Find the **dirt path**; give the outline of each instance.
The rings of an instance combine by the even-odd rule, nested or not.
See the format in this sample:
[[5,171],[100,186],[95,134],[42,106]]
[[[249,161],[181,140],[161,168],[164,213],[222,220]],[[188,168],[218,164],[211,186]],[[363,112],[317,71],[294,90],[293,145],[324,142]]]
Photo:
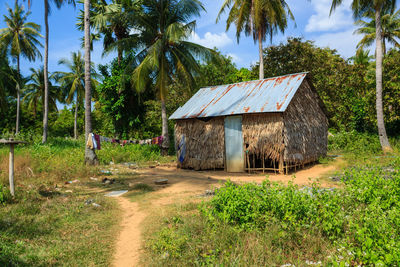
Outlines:
[[116,252],[113,266],[124,267],[138,266],[139,259],[141,246],[141,230],[140,232],[141,223],[144,219],[146,215],[143,211],[140,211],[138,203],[132,202],[128,199],[124,197],[119,197],[118,200],[120,206],[123,211],[123,217],[121,225],[121,231],[119,237],[117,241]]
[[[318,178],[328,173],[332,172],[336,169],[335,165],[324,165],[318,164],[288,175],[275,175],[274,173],[258,174],[233,174],[220,171],[197,171],[177,169],[176,167],[162,167],[133,170],[126,168],[124,169],[125,175],[130,173],[134,174],[129,181],[132,183],[145,183],[156,188],[155,192],[147,193],[151,196],[146,200],[144,209],[143,203],[133,202],[125,197],[119,197],[118,199],[120,206],[123,211],[123,217],[121,227],[121,231],[117,242],[114,262],[113,266],[139,266],[139,260],[141,252],[142,238],[142,221],[149,215],[151,211],[163,205],[167,205],[180,202],[189,197],[201,195],[208,189],[212,189],[221,185],[229,179],[235,182],[254,182],[261,183],[268,174],[268,179],[272,181],[280,181],[286,183],[293,180],[294,183],[300,185],[306,185],[318,180]],[[158,179],[164,179],[168,179],[168,186],[155,186],[154,181]],[[328,187],[335,186],[335,184],[323,180],[319,181],[323,187]]]

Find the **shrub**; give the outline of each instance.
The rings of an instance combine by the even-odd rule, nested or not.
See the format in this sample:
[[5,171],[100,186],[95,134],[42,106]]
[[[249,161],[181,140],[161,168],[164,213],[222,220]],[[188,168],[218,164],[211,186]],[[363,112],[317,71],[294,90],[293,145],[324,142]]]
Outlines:
[[328,149],[331,151],[337,151],[341,150],[346,152],[363,153],[377,153],[381,151],[381,148],[378,135],[374,134],[362,133],[355,131],[351,131],[349,132],[339,132],[329,137],[328,142]]
[[400,177],[398,165],[388,168],[383,168],[371,166],[363,169],[352,168],[346,171],[343,177],[345,185],[342,189],[322,189],[315,184],[310,187],[301,188],[292,184],[285,186],[267,181],[261,185],[253,184],[239,185],[229,182],[216,191],[216,195],[209,203],[202,206],[201,210],[211,224],[220,221],[246,231],[253,229],[264,231],[268,231],[268,225],[278,224],[285,233],[293,235],[302,231],[307,230],[322,234],[333,243],[345,247],[344,261],[362,264],[379,264],[392,265],[400,262]]

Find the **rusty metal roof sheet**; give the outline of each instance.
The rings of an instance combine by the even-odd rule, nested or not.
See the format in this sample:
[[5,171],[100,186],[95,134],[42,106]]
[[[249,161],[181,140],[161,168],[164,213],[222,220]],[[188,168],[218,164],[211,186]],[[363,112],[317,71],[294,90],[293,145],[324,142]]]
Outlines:
[[233,84],[202,88],[193,96],[183,106],[179,108],[171,115],[169,119],[201,118],[251,113],[276,112],[284,112],[308,73],[293,74],[261,80],[250,81]]

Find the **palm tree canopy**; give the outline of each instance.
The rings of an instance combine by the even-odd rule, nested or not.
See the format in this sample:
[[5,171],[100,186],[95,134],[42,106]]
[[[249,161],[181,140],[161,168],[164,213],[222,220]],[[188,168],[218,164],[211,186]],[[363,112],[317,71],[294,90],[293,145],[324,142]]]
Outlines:
[[[75,94],[79,95],[78,96],[78,100],[80,101],[83,99],[84,95],[85,74],[84,69],[84,59],[80,51],[76,52],[71,52],[71,60],[64,58],[59,60],[58,64],[63,65],[68,68],[69,72],[55,72],[54,76],[57,82],[59,82],[64,90],[64,94],[66,98],[66,103],[72,103]],[[94,69],[94,65],[92,62],[92,77],[97,77]],[[95,86],[98,82],[94,79],[92,79],[92,86]]]
[[31,12],[25,12],[23,6],[16,5],[14,11],[9,7],[7,8],[8,12],[8,15],[4,15],[4,19],[8,27],[0,29],[0,44],[4,50],[7,50],[13,57],[22,56],[30,61],[32,61],[37,58],[41,58],[41,54],[38,48],[43,46],[38,39],[38,37],[43,37],[40,33],[41,27],[35,23],[26,21]]
[[[356,19],[360,19],[363,17],[367,16],[371,11],[378,10],[390,12],[394,10],[396,6],[396,0],[353,0],[351,6],[353,13],[353,17]],[[343,3],[343,0],[332,0],[332,3],[330,13],[332,14],[335,9]]]
[[[32,109],[32,107],[37,107],[39,103],[43,103],[45,87],[44,82],[44,68],[42,65],[39,69],[30,68],[31,74],[29,78],[29,82],[24,86],[24,96],[23,101],[26,101],[28,104],[28,108]],[[49,106],[51,110],[57,110],[57,100],[61,102],[63,101],[62,96],[59,91],[58,87],[52,85],[51,80],[54,80],[54,74],[49,76]]]
[[140,38],[144,46],[143,50],[139,52],[136,58],[139,64],[134,71],[132,75],[132,80],[136,88],[140,93],[146,86],[147,82],[154,81],[161,100],[165,100],[167,93],[167,86],[172,80],[176,76],[180,77],[190,85],[194,83],[194,76],[201,71],[197,61],[211,55],[211,51],[207,48],[187,41],[193,32],[197,22],[191,18],[199,15],[204,8],[200,1],[196,0],[149,0],[144,2],[143,7],[144,13],[139,20],[139,27],[143,29],[140,34]]
[[[132,46],[128,48],[123,44],[124,40],[132,36],[131,32],[136,26],[135,20],[140,12],[140,0],[113,0],[109,3],[103,0],[102,1],[92,2],[91,7],[90,14],[91,28],[96,32],[91,34],[91,47],[92,45],[92,41],[99,40],[100,34],[103,36],[103,55],[109,54],[110,52],[118,50],[129,50]],[[84,13],[81,9],[77,23],[78,29],[83,31],[84,23]],[[83,38],[82,40],[82,47],[83,45]]]
[[[395,12],[386,13],[381,16],[382,26],[382,35],[383,41],[391,44],[397,47],[400,47],[399,41],[400,39],[400,9]],[[376,32],[376,28],[375,15],[371,11],[367,17],[370,21],[359,19],[361,20],[356,21],[356,25],[361,26],[353,33],[364,35],[361,41],[358,43],[357,48],[362,48],[370,46],[375,42]],[[384,46],[384,51],[386,48]]]
[[348,59],[351,61],[355,64],[358,65],[368,65],[371,59],[373,59],[373,56],[370,56],[370,50],[364,50],[361,48],[356,51],[356,55]]
[[230,9],[226,23],[227,23],[226,30],[229,30],[232,23],[236,26],[236,35],[238,43],[241,33],[244,32],[246,36],[252,35],[254,41],[258,41],[258,34],[262,34],[263,41],[265,41],[266,35],[269,34],[271,38],[277,31],[284,32],[288,24],[288,18],[294,21],[294,17],[286,1],[282,0],[225,0],[218,14],[217,21],[218,21],[223,13],[228,9]]

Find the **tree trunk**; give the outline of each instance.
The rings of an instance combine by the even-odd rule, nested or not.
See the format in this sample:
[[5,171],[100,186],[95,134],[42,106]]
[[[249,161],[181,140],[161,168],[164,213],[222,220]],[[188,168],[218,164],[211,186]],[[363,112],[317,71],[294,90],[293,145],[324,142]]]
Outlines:
[[118,45],[118,65],[120,65],[122,61],[122,52],[123,54],[122,49],[120,46],[121,45]]
[[48,0],[44,0],[45,14],[44,13],[45,21],[45,37],[44,58],[44,100],[43,98],[44,103],[43,124],[43,134],[42,143],[47,143],[48,125],[49,101],[49,96],[48,69],[48,48],[49,36],[48,15]]
[[166,109],[165,100],[163,99],[161,100],[162,124],[162,133],[163,139],[162,143],[161,150],[162,155],[168,155],[169,145],[170,143],[168,131],[168,122]]
[[84,31],[85,53],[85,164],[92,165],[98,165],[98,160],[94,149],[91,149],[86,146],[86,141],[90,132],[92,132],[91,115],[91,78],[90,67],[91,69],[90,62],[90,14],[89,16],[90,8],[90,0],[84,0]]
[[261,30],[258,35],[259,51],[259,80],[264,79],[264,70],[263,53],[262,35]]
[[[18,83],[16,87],[17,91],[17,106],[16,123],[16,136],[19,132],[20,114],[20,80],[18,76]],[[20,77],[20,58],[18,54],[17,59],[17,73]]]
[[377,122],[379,137],[382,149],[384,152],[392,150],[387,136],[384,121],[383,109],[382,92],[383,88],[382,73],[382,60],[383,56],[382,49],[382,33],[381,35],[382,30],[380,9],[375,9],[376,29],[376,102]]
[[78,137],[77,123],[78,113],[78,93],[76,96],[75,110],[74,119],[74,139],[77,139]]
[[386,54],[386,42],[383,36],[382,38],[383,49],[383,53],[384,57]]

